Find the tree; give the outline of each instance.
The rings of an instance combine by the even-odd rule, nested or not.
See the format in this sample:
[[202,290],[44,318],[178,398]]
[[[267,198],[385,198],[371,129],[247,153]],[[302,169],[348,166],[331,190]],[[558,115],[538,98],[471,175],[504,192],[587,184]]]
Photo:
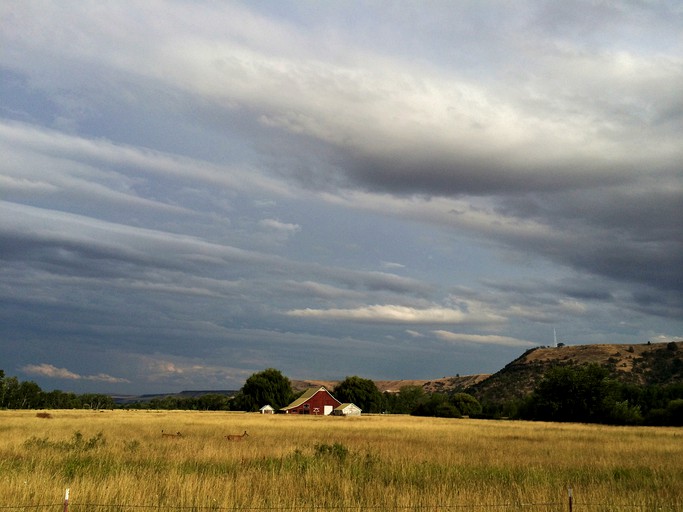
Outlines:
[[521,415],[530,419],[567,422],[602,422],[608,420],[610,412],[608,407],[611,389],[607,370],[596,364],[591,364],[579,367],[565,366],[558,366],[548,371],[543,379],[533,392],[528,402]]
[[43,393],[43,407],[50,409],[71,409],[80,407],[80,399],[73,393],[66,393],[60,390],[55,390]]
[[113,409],[115,404],[112,397],[104,394],[90,393],[79,395],[79,399],[81,403],[81,408],[96,409],[94,410],[103,409]]
[[462,415],[458,409],[449,399],[446,395],[439,393],[434,393],[429,397],[427,401],[420,403],[411,414],[417,416],[427,416],[449,418],[460,418]]
[[201,410],[228,410],[228,397],[224,395],[216,393],[210,393],[198,397],[194,399],[196,409]]
[[251,375],[246,381],[243,387],[233,401],[232,408],[241,410],[252,411],[256,411],[263,406],[269,404],[276,409],[282,408],[290,403],[293,399],[294,393],[293,393],[290,380],[286,377],[278,370],[271,368],[265,370]]
[[474,416],[482,413],[482,407],[478,400],[472,395],[465,393],[457,393],[451,396],[449,401],[464,415],[469,416]]
[[356,376],[351,376],[339,383],[334,389],[333,393],[335,397],[343,403],[352,403],[356,405],[365,412],[372,413],[378,413],[383,411],[383,397],[376,385],[374,381]]
[[24,381],[19,384],[18,391],[19,403],[14,407],[24,409],[31,409],[40,408],[43,402],[42,397],[43,393],[39,385],[32,381]]
[[390,413],[401,414],[410,414],[416,409],[419,404],[427,400],[428,397],[421,386],[411,385],[401,387],[398,393],[385,393],[385,405]]
[[2,382],[2,388],[0,391],[0,407],[11,409],[14,408],[20,408],[19,385],[19,380],[15,377],[5,377]]

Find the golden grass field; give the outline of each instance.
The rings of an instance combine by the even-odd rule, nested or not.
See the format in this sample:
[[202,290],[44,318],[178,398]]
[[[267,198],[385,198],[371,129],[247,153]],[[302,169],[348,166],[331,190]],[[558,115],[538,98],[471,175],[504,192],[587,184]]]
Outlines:
[[[132,510],[323,510],[568,510],[568,486],[573,486],[574,512],[605,510],[683,510],[683,428],[614,427],[591,425],[424,418],[395,415],[364,416],[355,418],[305,417],[219,412],[161,411],[57,411],[49,411],[51,418],[39,418],[35,411],[0,411],[0,508],[11,507],[21,510],[60,510],[66,487],[70,488],[69,511]],[[243,441],[228,441],[224,435],[250,433]],[[182,433],[183,437],[162,437],[161,431]]]

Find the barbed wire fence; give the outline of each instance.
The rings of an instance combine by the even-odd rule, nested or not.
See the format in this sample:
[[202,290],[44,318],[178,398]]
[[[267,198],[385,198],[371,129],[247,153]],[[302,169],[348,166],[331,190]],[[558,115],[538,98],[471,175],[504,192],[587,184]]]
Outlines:
[[326,505],[258,506],[177,505],[159,504],[114,504],[84,503],[70,500],[70,488],[66,488],[63,502],[56,503],[0,505],[0,511],[39,511],[43,510],[67,512],[104,512],[109,510],[119,512],[153,510],[161,511],[196,512],[214,511],[219,512],[227,511],[236,512],[277,512],[281,511],[322,512],[423,512],[478,511],[494,510],[499,511],[529,511],[542,510],[556,512],[591,512],[595,511],[606,512],[648,512],[652,511],[663,512],[683,512],[683,504],[634,504],[575,502],[572,487],[567,487],[567,501],[528,503],[519,502],[511,503],[467,504],[391,505],[342,505],[336,506]]

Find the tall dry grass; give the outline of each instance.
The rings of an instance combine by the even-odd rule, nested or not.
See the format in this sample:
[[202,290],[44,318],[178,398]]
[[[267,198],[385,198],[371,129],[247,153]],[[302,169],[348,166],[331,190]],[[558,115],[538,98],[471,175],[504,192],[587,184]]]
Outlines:
[[[226,508],[312,510],[343,507],[347,510],[440,510],[450,507],[567,510],[567,486],[573,487],[575,510],[616,510],[615,506],[639,510],[683,510],[683,429],[439,419],[384,415],[355,418],[276,416],[216,412],[154,411],[116,411],[51,411],[51,418],[37,418],[35,411],[0,411],[0,507],[60,504],[66,487],[71,487],[70,510],[126,510],[125,506],[143,506],[163,511],[186,506],[198,510]],[[227,441],[224,435],[249,432],[244,441]],[[183,437],[162,437],[161,431],[183,433]]]

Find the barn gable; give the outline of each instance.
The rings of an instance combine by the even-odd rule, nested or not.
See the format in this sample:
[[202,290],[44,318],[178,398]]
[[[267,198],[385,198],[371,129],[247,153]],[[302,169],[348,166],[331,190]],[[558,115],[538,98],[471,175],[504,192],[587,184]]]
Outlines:
[[342,404],[323,386],[316,388],[310,388],[303,393],[300,397],[286,407],[281,408],[279,412],[289,414],[329,415],[337,407]]

